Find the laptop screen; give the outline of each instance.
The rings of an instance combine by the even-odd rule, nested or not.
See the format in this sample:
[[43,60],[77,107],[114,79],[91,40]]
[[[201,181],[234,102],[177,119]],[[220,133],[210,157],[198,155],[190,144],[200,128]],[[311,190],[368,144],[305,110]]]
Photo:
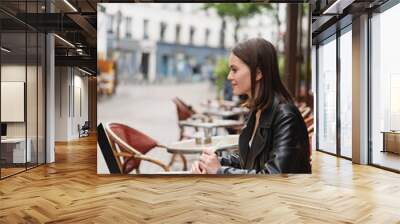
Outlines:
[[113,174],[118,173],[120,174],[121,172],[118,165],[117,161],[113,154],[111,146],[102,123],[100,123],[97,128],[97,141],[102,153],[105,160],[110,173]]
[[1,136],[7,136],[7,124],[5,123],[1,123]]

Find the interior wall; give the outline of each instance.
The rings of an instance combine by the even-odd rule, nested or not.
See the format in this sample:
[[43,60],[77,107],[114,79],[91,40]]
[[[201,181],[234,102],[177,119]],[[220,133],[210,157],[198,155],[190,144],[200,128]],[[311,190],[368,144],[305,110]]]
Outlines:
[[73,74],[74,79],[73,82],[73,96],[71,96],[73,99],[72,119],[72,123],[71,127],[72,127],[70,134],[72,138],[76,138],[79,136],[78,129],[78,125],[82,126],[88,119],[88,76],[82,76],[81,72],[74,67]]
[[88,119],[88,77],[83,75],[78,69],[70,67],[56,67],[56,79],[55,104],[56,126],[55,141],[67,141],[79,138],[78,125],[82,126]]
[[69,98],[68,94],[69,90],[69,82],[70,84],[68,73],[68,67],[56,67],[55,70],[55,141],[68,141],[68,125],[69,109],[68,111],[69,105]]

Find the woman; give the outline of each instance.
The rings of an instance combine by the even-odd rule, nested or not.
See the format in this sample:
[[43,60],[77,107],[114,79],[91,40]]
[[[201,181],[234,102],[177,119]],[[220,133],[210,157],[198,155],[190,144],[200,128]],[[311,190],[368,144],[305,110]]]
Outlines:
[[248,98],[245,104],[250,110],[250,115],[239,137],[239,153],[225,156],[220,158],[211,150],[204,150],[199,160],[193,164],[191,171],[196,174],[250,174],[311,173],[308,133],[303,118],[294,104],[290,95],[280,80],[276,50],[271,43],[261,38],[255,38],[243,42],[234,47],[229,57],[229,63],[230,71],[227,79],[231,82],[234,95],[246,94]]

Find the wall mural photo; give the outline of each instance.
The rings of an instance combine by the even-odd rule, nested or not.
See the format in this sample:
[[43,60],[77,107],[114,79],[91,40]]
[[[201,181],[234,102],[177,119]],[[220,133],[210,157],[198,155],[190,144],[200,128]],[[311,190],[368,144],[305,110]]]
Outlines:
[[[97,16],[98,96],[98,125],[97,174],[191,174],[195,175],[226,174],[254,174],[311,173],[311,146],[314,129],[312,111],[313,97],[311,89],[310,59],[309,4],[259,3],[200,3],[192,4],[170,3],[99,3]],[[296,24],[289,21],[303,21]]]

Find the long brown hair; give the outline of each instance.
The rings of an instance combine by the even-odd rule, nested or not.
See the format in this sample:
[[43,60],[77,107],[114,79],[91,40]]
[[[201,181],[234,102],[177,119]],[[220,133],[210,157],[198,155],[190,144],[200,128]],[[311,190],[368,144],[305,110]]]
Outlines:
[[[248,98],[244,105],[254,110],[262,110],[271,105],[275,96],[277,96],[280,102],[291,103],[293,102],[292,97],[280,79],[277,55],[275,48],[269,41],[261,38],[252,38],[238,44],[232,49],[232,53],[239,58],[250,68],[251,78],[251,97]],[[256,74],[258,68],[262,74],[262,79],[259,81],[260,85],[256,94]]]

